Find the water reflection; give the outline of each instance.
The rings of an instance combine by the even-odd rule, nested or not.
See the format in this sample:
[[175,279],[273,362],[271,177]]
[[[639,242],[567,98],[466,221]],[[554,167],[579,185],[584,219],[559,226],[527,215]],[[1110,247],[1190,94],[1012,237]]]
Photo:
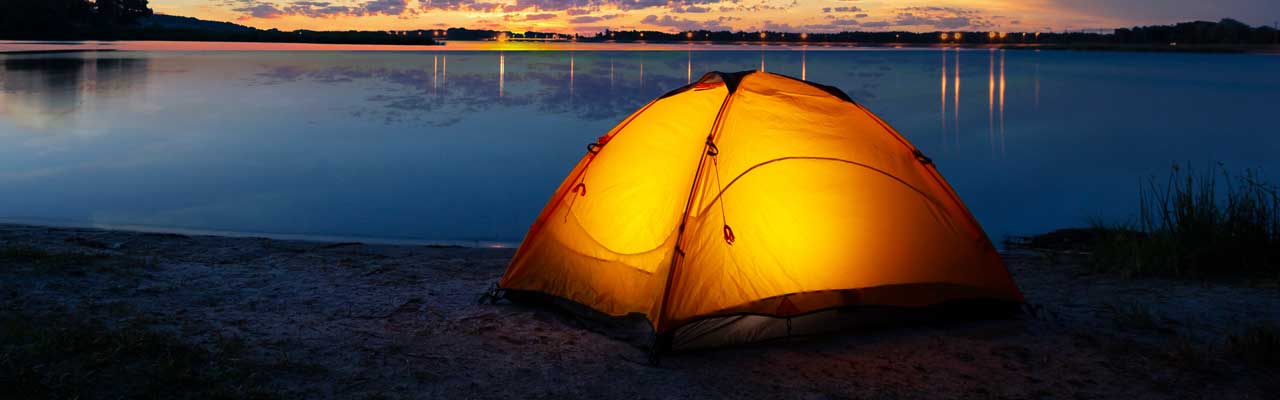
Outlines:
[[948,72],[947,53],[945,49],[940,52],[942,56],[940,83],[940,121],[943,143],[945,147],[947,141],[947,108]]
[[[692,73],[692,48],[690,48],[687,53],[686,72],[686,84],[691,83]],[[692,47],[692,45],[689,46]]]
[[955,49],[954,84],[953,93],[954,97],[954,116],[953,114],[954,129],[956,133],[956,143],[958,147],[959,141],[960,119],[960,102],[961,98],[960,94],[961,86],[960,62],[961,52],[959,48]]
[[[940,51],[942,59],[940,77],[940,127],[943,149],[947,150],[960,145],[961,127],[960,123],[961,85],[961,52],[956,48],[950,62],[947,54],[953,51],[945,48]],[[948,116],[949,83],[951,95],[951,112]],[[954,137],[953,141],[948,136]]]
[[801,80],[807,80],[807,45],[802,46],[801,61]]
[[988,62],[988,143],[991,149],[991,156],[995,157],[995,126],[994,121],[996,80],[995,79],[995,51],[993,48],[989,53]]
[[1038,111],[1040,106],[1040,64],[1037,57],[1037,60],[1034,65],[1034,105],[1036,110]]
[[1005,146],[1005,93],[1006,89],[1005,66],[1005,50],[1001,49],[1000,52],[999,88],[999,131],[1001,156],[1006,155]]
[[639,78],[640,88],[643,89],[644,87],[644,61],[642,57],[639,66]]
[[[553,60],[553,55],[536,55],[499,53],[497,73],[490,76],[468,66],[484,55],[454,57],[466,73],[455,74],[452,85],[444,85],[443,69],[437,71],[433,57],[431,71],[422,71],[410,66],[376,67],[276,65],[256,74],[255,84],[264,85],[353,82],[366,89],[373,88],[376,92],[364,98],[373,107],[360,107],[350,112],[364,117],[381,118],[385,122],[420,122],[435,126],[446,126],[456,121],[459,114],[495,109],[527,106],[536,108],[539,112],[572,114],[579,118],[595,120],[619,118],[634,110],[642,101],[689,82],[690,58],[680,66],[686,74],[685,81],[666,73],[644,77],[646,66],[643,56],[625,55],[579,65],[577,55],[567,55],[562,64]],[[618,81],[616,75],[632,69],[639,78],[635,81]],[[497,89],[495,95],[485,95],[485,86]],[[627,94],[619,98],[617,90]],[[442,66],[445,58],[439,57]]]
[[102,102],[118,96],[129,96],[145,85],[149,62],[147,58],[94,57],[11,57],[3,59],[3,72],[0,76],[0,113],[20,125],[43,129],[51,129],[50,133],[59,133],[63,129],[76,127],[79,123],[79,117],[93,111]]

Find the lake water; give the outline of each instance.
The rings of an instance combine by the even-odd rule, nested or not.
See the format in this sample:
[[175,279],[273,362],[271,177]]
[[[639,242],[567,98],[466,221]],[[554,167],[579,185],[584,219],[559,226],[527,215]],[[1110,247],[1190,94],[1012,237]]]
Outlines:
[[229,51],[225,48],[131,48],[127,51],[0,55],[0,220],[56,224],[416,241],[518,242],[554,189],[593,140],[644,103],[711,70],[764,69],[838,87],[882,117],[932,158],[993,239],[1085,224],[1090,217],[1125,218],[1136,209],[1138,180],[1184,162],[1203,168],[1220,161],[1230,170],[1280,167],[1280,57],[1262,55],[1164,54],[917,49],[859,50],[820,47],[535,45],[501,52],[474,46],[468,50],[358,51],[349,48],[259,49],[292,51]]

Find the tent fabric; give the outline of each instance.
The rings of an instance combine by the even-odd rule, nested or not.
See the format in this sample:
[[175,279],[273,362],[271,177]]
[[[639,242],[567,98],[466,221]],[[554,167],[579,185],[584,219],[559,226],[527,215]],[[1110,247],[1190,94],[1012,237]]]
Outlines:
[[611,315],[643,314],[659,335],[707,318],[749,315],[788,318],[847,306],[925,307],[953,301],[982,299],[1021,302],[1022,296],[988,237],[927,157],[883,121],[836,89],[772,73],[745,72],[732,74],[713,73],[647,104],[594,143],[557,190],[529,231],[498,286],[505,290],[533,291],[562,297]]

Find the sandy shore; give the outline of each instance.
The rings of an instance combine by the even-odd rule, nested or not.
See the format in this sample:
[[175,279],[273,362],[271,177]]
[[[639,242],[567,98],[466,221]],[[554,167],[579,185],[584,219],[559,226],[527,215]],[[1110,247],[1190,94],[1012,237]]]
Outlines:
[[[0,397],[46,393],[81,393],[86,399],[134,394],[183,396],[161,391],[203,383],[233,397],[322,398],[788,398],[1268,398],[1280,389],[1280,367],[1249,360],[1249,349],[1233,342],[1252,326],[1280,324],[1280,288],[1125,278],[1093,274],[1069,262],[1028,251],[1004,254],[1020,286],[1039,311],[1012,319],[843,333],[811,339],[672,355],[659,367],[648,366],[637,338],[553,309],[509,304],[479,305],[475,299],[499,278],[514,250],[326,243],[0,225],[0,307],[4,340],[0,355]],[[84,343],[101,343],[93,337],[129,330],[195,356],[194,373],[207,375],[211,367],[233,372],[176,386],[128,381],[132,369],[147,371],[149,356],[47,343],[46,337],[67,334],[71,326],[89,326]],[[108,355],[77,363],[76,351]]]

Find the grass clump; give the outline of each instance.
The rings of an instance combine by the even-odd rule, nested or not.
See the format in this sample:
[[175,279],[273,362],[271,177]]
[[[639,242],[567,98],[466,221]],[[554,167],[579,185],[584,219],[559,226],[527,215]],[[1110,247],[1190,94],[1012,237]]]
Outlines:
[[112,327],[63,314],[56,316],[15,315],[0,317],[0,398],[46,399],[183,398],[268,398],[273,396],[259,388],[260,383],[251,366],[239,361],[238,354],[245,346],[220,340],[209,348],[188,344],[173,335],[155,331],[143,326]]
[[1280,198],[1274,185],[1265,181],[1257,171],[1247,169],[1241,176],[1233,176],[1220,166],[1200,175],[1188,167],[1174,166],[1166,181],[1160,184],[1155,177],[1142,180],[1139,192],[1139,211],[1136,223],[1118,224],[1095,223],[1093,229],[1096,233],[1091,260],[1094,267],[1100,270],[1131,275],[1154,275],[1197,278],[1206,277],[1229,277],[1280,278]]
[[1248,361],[1267,366],[1280,367],[1280,327],[1272,325],[1255,325],[1238,334],[1231,335],[1227,339],[1227,348],[1229,352]]

